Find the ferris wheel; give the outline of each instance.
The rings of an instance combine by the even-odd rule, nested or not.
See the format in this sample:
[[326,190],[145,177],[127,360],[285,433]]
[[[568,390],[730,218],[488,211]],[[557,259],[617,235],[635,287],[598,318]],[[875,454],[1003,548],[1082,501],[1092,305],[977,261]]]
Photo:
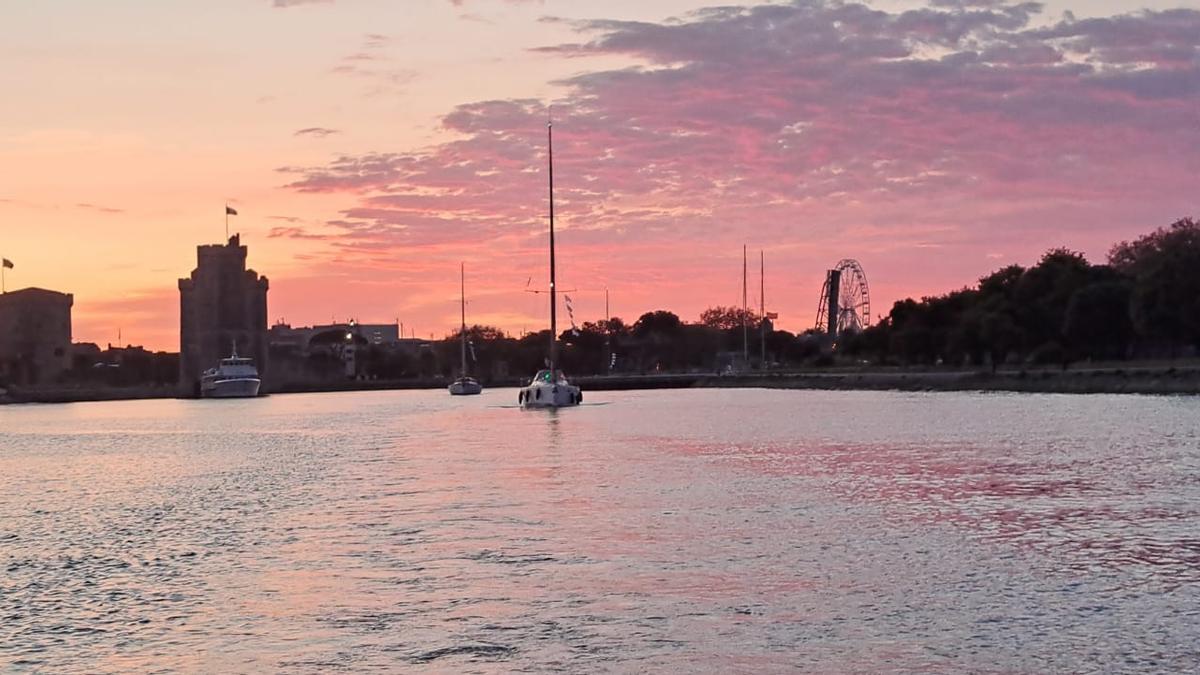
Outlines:
[[832,269],[828,271],[820,296],[815,328],[835,337],[845,331],[861,331],[870,325],[870,297],[866,276],[861,265],[854,259],[843,259]]

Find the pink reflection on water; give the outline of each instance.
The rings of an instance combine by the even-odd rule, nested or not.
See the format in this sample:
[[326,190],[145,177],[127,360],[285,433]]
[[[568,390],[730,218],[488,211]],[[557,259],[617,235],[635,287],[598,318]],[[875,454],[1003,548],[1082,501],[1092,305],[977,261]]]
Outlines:
[[[996,461],[1003,449],[963,446],[932,447],[820,444],[799,446],[785,443],[709,444],[656,438],[653,445],[669,452],[712,459],[721,465],[734,465],[762,476],[818,478],[823,488],[853,503],[878,503],[889,517],[907,523],[949,524],[970,530],[982,540],[1056,554],[1063,569],[1083,571],[1100,566],[1149,568],[1167,583],[1200,582],[1200,545],[1188,528],[1200,514],[1197,509],[1144,504],[1143,491],[1165,487],[1136,476],[1125,476],[1088,461]],[[1164,538],[1162,533],[1175,531],[1178,536]]]
[[[1038,443],[1012,447],[976,430],[976,442],[917,442],[937,435],[918,425],[904,441],[855,430],[867,440],[822,435],[823,413],[797,430],[791,393],[736,392],[756,423],[738,427],[716,413],[729,405],[723,392],[693,392],[647,404],[576,410],[553,417],[491,407],[488,397],[465,403],[415,392],[281,397],[256,402],[253,417],[240,407],[184,406],[172,416],[133,404],[143,417],[95,414],[78,433],[58,435],[47,420],[35,443],[1,429],[0,466],[20,473],[0,498],[0,550],[9,555],[0,610],[20,639],[19,657],[36,659],[39,647],[73,670],[295,671],[310,672],[417,669],[500,672],[527,669],[582,671],[1041,671],[1110,663],[1115,640],[1185,659],[1194,630],[1179,618],[1191,610],[1190,595],[1162,593],[1195,578],[1197,543],[1192,512],[1169,497],[1192,494],[1175,483],[1194,479],[1187,469],[1153,473],[1154,462],[1116,464],[1103,453]],[[107,433],[108,425],[141,433]],[[510,403],[510,391],[490,399]]]

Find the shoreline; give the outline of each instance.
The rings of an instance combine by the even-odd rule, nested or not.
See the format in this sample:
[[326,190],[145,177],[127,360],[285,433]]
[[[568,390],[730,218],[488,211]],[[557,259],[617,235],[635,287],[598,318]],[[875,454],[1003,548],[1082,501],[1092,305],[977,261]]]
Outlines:
[[[939,392],[972,391],[1026,393],[1180,395],[1200,395],[1200,365],[1171,366],[1134,364],[1122,367],[985,371],[973,370],[841,370],[756,373],[717,375],[707,373],[591,376],[572,378],[585,391],[602,391],[685,388],[756,388],[805,390]],[[52,403],[183,398],[174,386],[148,386],[121,388],[60,386],[23,389],[17,388],[0,395],[0,404]],[[287,383],[267,395],[301,393],[430,389],[445,389],[448,380],[423,380],[356,381],[314,384]],[[505,378],[485,383],[488,388],[519,387],[525,383],[523,378]]]
[[699,387],[742,386],[783,389],[930,392],[984,392],[1085,394],[1200,395],[1200,368],[1113,368],[1070,370],[1048,369],[1008,371],[873,371],[828,373],[768,374],[739,379],[737,384],[725,384],[725,378],[710,378]]

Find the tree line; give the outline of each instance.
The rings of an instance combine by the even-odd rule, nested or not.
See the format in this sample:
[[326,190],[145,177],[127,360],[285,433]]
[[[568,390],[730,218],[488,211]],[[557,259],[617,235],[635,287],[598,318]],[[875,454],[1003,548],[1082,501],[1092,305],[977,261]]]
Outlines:
[[[630,325],[619,318],[585,324],[560,334],[562,368],[577,374],[711,371],[729,367],[810,367],[842,363],[911,366],[999,367],[1004,365],[1049,364],[1193,355],[1200,344],[1200,221],[1185,218],[1136,239],[1115,244],[1102,264],[1093,264],[1080,253],[1062,247],[1049,250],[1033,266],[1007,265],[981,278],[977,284],[940,295],[897,301],[887,316],[863,331],[842,333],[835,342],[816,329],[796,334],[776,329],[754,311],[735,307],[713,307],[703,312],[695,323],[663,309],[645,313]],[[494,328],[477,326],[467,329],[481,374],[496,372],[495,363],[503,362],[514,375],[531,372],[544,364],[549,331],[513,338]],[[427,373],[456,371],[457,332],[438,343],[429,358]],[[742,362],[744,339],[749,345],[750,363]]]
[[[708,308],[692,323],[665,309],[646,312],[630,323],[618,317],[583,324],[560,333],[560,366],[571,374],[629,374],[789,368],[847,365],[982,367],[1172,357],[1194,354],[1200,345],[1200,222],[1185,218],[1138,238],[1114,244],[1103,263],[1093,265],[1080,253],[1062,247],[1049,250],[1033,266],[1007,265],[985,276],[974,285],[939,295],[896,301],[887,316],[862,331],[843,332],[835,341],[816,328],[796,334],[778,329],[752,309],[719,306]],[[412,350],[360,342],[355,377],[378,379],[453,377],[460,367],[459,336],[457,331]],[[493,326],[468,327],[469,371],[485,380],[529,375],[545,365],[550,336],[548,330],[514,337]],[[99,369],[77,358],[73,375],[78,379],[113,381],[166,381],[174,377],[178,355],[125,354]],[[331,380],[347,377],[343,361],[336,351],[313,349],[305,367]],[[272,364],[283,365],[281,353]]]
[[[559,333],[559,366],[572,374],[635,374],[661,372],[712,371],[722,363],[735,364],[742,354],[743,335],[739,308],[720,308],[711,309],[722,317],[689,324],[674,313],[664,310],[648,311],[631,324],[618,317],[583,324]],[[529,375],[544,366],[549,351],[550,331],[545,330],[514,337],[495,327],[476,325],[467,328],[469,372],[486,379],[497,377]],[[457,374],[460,364],[460,334],[456,331],[413,355],[379,347],[370,348],[364,356],[363,364],[369,374],[380,377],[433,376],[449,377]],[[759,361],[764,327],[768,353],[783,355],[791,362],[803,362],[805,348],[792,333],[773,329],[754,312],[747,310],[747,330],[752,360]],[[815,356],[819,348],[814,343],[806,349]]]
[[1066,364],[1083,360],[1121,360],[1135,358],[1170,358],[1193,353],[1200,344],[1200,222],[1186,217],[1139,238],[1114,244],[1104,264],[1092,264],[1081,254],[1061,247],[1048,251],[1030,268],[1010,264],[980,279],[977,285],[941,295],[898,301],[885,319],[857,334],[846,335],[837,346],[840,353],[879,363],[970,366],[1014,364]]

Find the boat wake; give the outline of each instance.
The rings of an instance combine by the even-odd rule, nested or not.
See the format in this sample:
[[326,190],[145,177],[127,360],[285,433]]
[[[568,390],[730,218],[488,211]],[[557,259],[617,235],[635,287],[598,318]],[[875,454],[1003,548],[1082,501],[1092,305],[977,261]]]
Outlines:
[[[591,407],[606,406],[612,403],[611,401],[602,401],[600,402],[583,402],[570,407]],[[523,407],[518,404],[495,404],[487,407],[497,409],[520,409]],[[568,406],[560,406],[564,408]]]

